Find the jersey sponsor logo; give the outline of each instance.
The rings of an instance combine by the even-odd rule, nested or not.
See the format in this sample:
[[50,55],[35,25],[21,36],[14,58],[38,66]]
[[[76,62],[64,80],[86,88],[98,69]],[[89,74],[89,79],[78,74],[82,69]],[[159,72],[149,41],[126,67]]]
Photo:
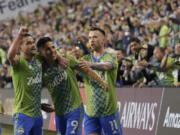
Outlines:
[[63,80],[67,80],[67,73],[65,71],[60,73],[56,76],[55,76],[52,82],[52,83],[49,84],[49,87],[52,88],[56,87],[57,86],[61,83],[62,83]]
[[41,83],[42,81],[41,73],[37,73],[35,77],[31,77],[27,78],[28,80],[27,86],[28,85],[29,86],[35,84]]
[[168,107],[166,113],[163,125],[163,127],[174,128],[180,128],[180,114],[178,113],[174,113],[170,112],[170,107]]

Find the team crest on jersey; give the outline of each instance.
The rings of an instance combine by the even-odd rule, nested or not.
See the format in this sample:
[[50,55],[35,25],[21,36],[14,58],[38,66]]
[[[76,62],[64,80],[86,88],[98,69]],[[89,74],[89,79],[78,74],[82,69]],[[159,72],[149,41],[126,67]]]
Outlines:
[[18,132],[17,130],[18,134],[23,134],[24,132],[24,128],[18,128]]

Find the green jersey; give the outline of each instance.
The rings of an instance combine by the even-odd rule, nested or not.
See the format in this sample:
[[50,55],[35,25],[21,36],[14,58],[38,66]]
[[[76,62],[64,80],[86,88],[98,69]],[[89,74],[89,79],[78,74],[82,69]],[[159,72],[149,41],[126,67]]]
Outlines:
[[[168,40],[168,36],[165,36],[161,38],[160,41],[160,47],[165,48],[167,45]],[[161,36],[168,33],[169,29],[170,29],[167,25],[163,25],[160,30],[160,34],[159,35]]]
[[101,85],[97,82],[88,78],[85,75],[84,79],[86,92],[86,114],[92,117],[99,117],[111,115],[113,113],[117,110],[117,101],[115,85],[117,73],[118,65],[115,55],[106,52],[98,59],[95,58],[91,55],[84,56],[84,59],[87,61],[94,63],[105,62],[109,62],[113,64],[113,69],[103,72],[105,71],[97,71],[93,70],[106,82],[107,82],[109,87],[108,92],[105,91]]
[[164,72],[157,72],[158,77],[159,77],[161,87],[162,86],[173,86],[174,84],[174,78],[173,71],[175,70],[174,59],[175,58],[169,57],[168,56],[167,63],[168,63],[172,65],[171,67],[165,70],[162,71]]
[[70,65],[67,68],[63,69],[58,66],[58,64],[56,64],[52,66],[48,66],[47,64],[43,64],[43,82],[48,89],[51,95],[52,99],[55,109],[55,113],[58,115],[64,115],[76,109],[82,105],[82,103],[79,89],[76,77],[76,73],[72,68],[77,64],[74,58],[68,57]]
[[22,113],[33,118],[37,118],[37,117],[41,116],[41,98],[42,80],[42,69],[41,64],[40,62],[36,60],[31,62],[29,62],[25,59],[22,57],[20,57],[19,62],[12,67],[13,71],[12,76],[14,87],[14,104],[13,113]]

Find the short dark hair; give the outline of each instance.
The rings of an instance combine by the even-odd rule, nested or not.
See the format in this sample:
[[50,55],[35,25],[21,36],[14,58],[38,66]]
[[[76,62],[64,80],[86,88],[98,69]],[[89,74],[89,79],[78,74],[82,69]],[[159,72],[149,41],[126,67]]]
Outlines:
[[125,50],[122,48],[115,48],[116,51],[122,51],[120,52],[125,53]]
[[90,31],[98,31],[104,35],[105,37],[106,35],[106,34],[104,30],[98,27],[92,27],[91,26]]
[[20,42],[21,46],[24,42],[24,38],[30,37],[33,38],[34,42],[35,41],[35,37],[28,33],[27,33],[23,35],[22,36],[22,41]]
[[140,39],[136,38],[138,37],[133,37],[130,41],[130,43],[129,44],[133,42],[140,43]]
[[52,42],[52,39],[49,37],[43,37],[38,40],[36,45],[38,49],[43,48],[47,42]]

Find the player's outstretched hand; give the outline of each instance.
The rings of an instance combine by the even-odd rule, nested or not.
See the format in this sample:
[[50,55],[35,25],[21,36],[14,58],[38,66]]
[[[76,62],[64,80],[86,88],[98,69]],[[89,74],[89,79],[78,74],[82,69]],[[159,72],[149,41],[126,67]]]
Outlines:
[[46,112],[49,113],[54,112],[54,107],[52,105],[45,103],[41,103],[41,109]]

